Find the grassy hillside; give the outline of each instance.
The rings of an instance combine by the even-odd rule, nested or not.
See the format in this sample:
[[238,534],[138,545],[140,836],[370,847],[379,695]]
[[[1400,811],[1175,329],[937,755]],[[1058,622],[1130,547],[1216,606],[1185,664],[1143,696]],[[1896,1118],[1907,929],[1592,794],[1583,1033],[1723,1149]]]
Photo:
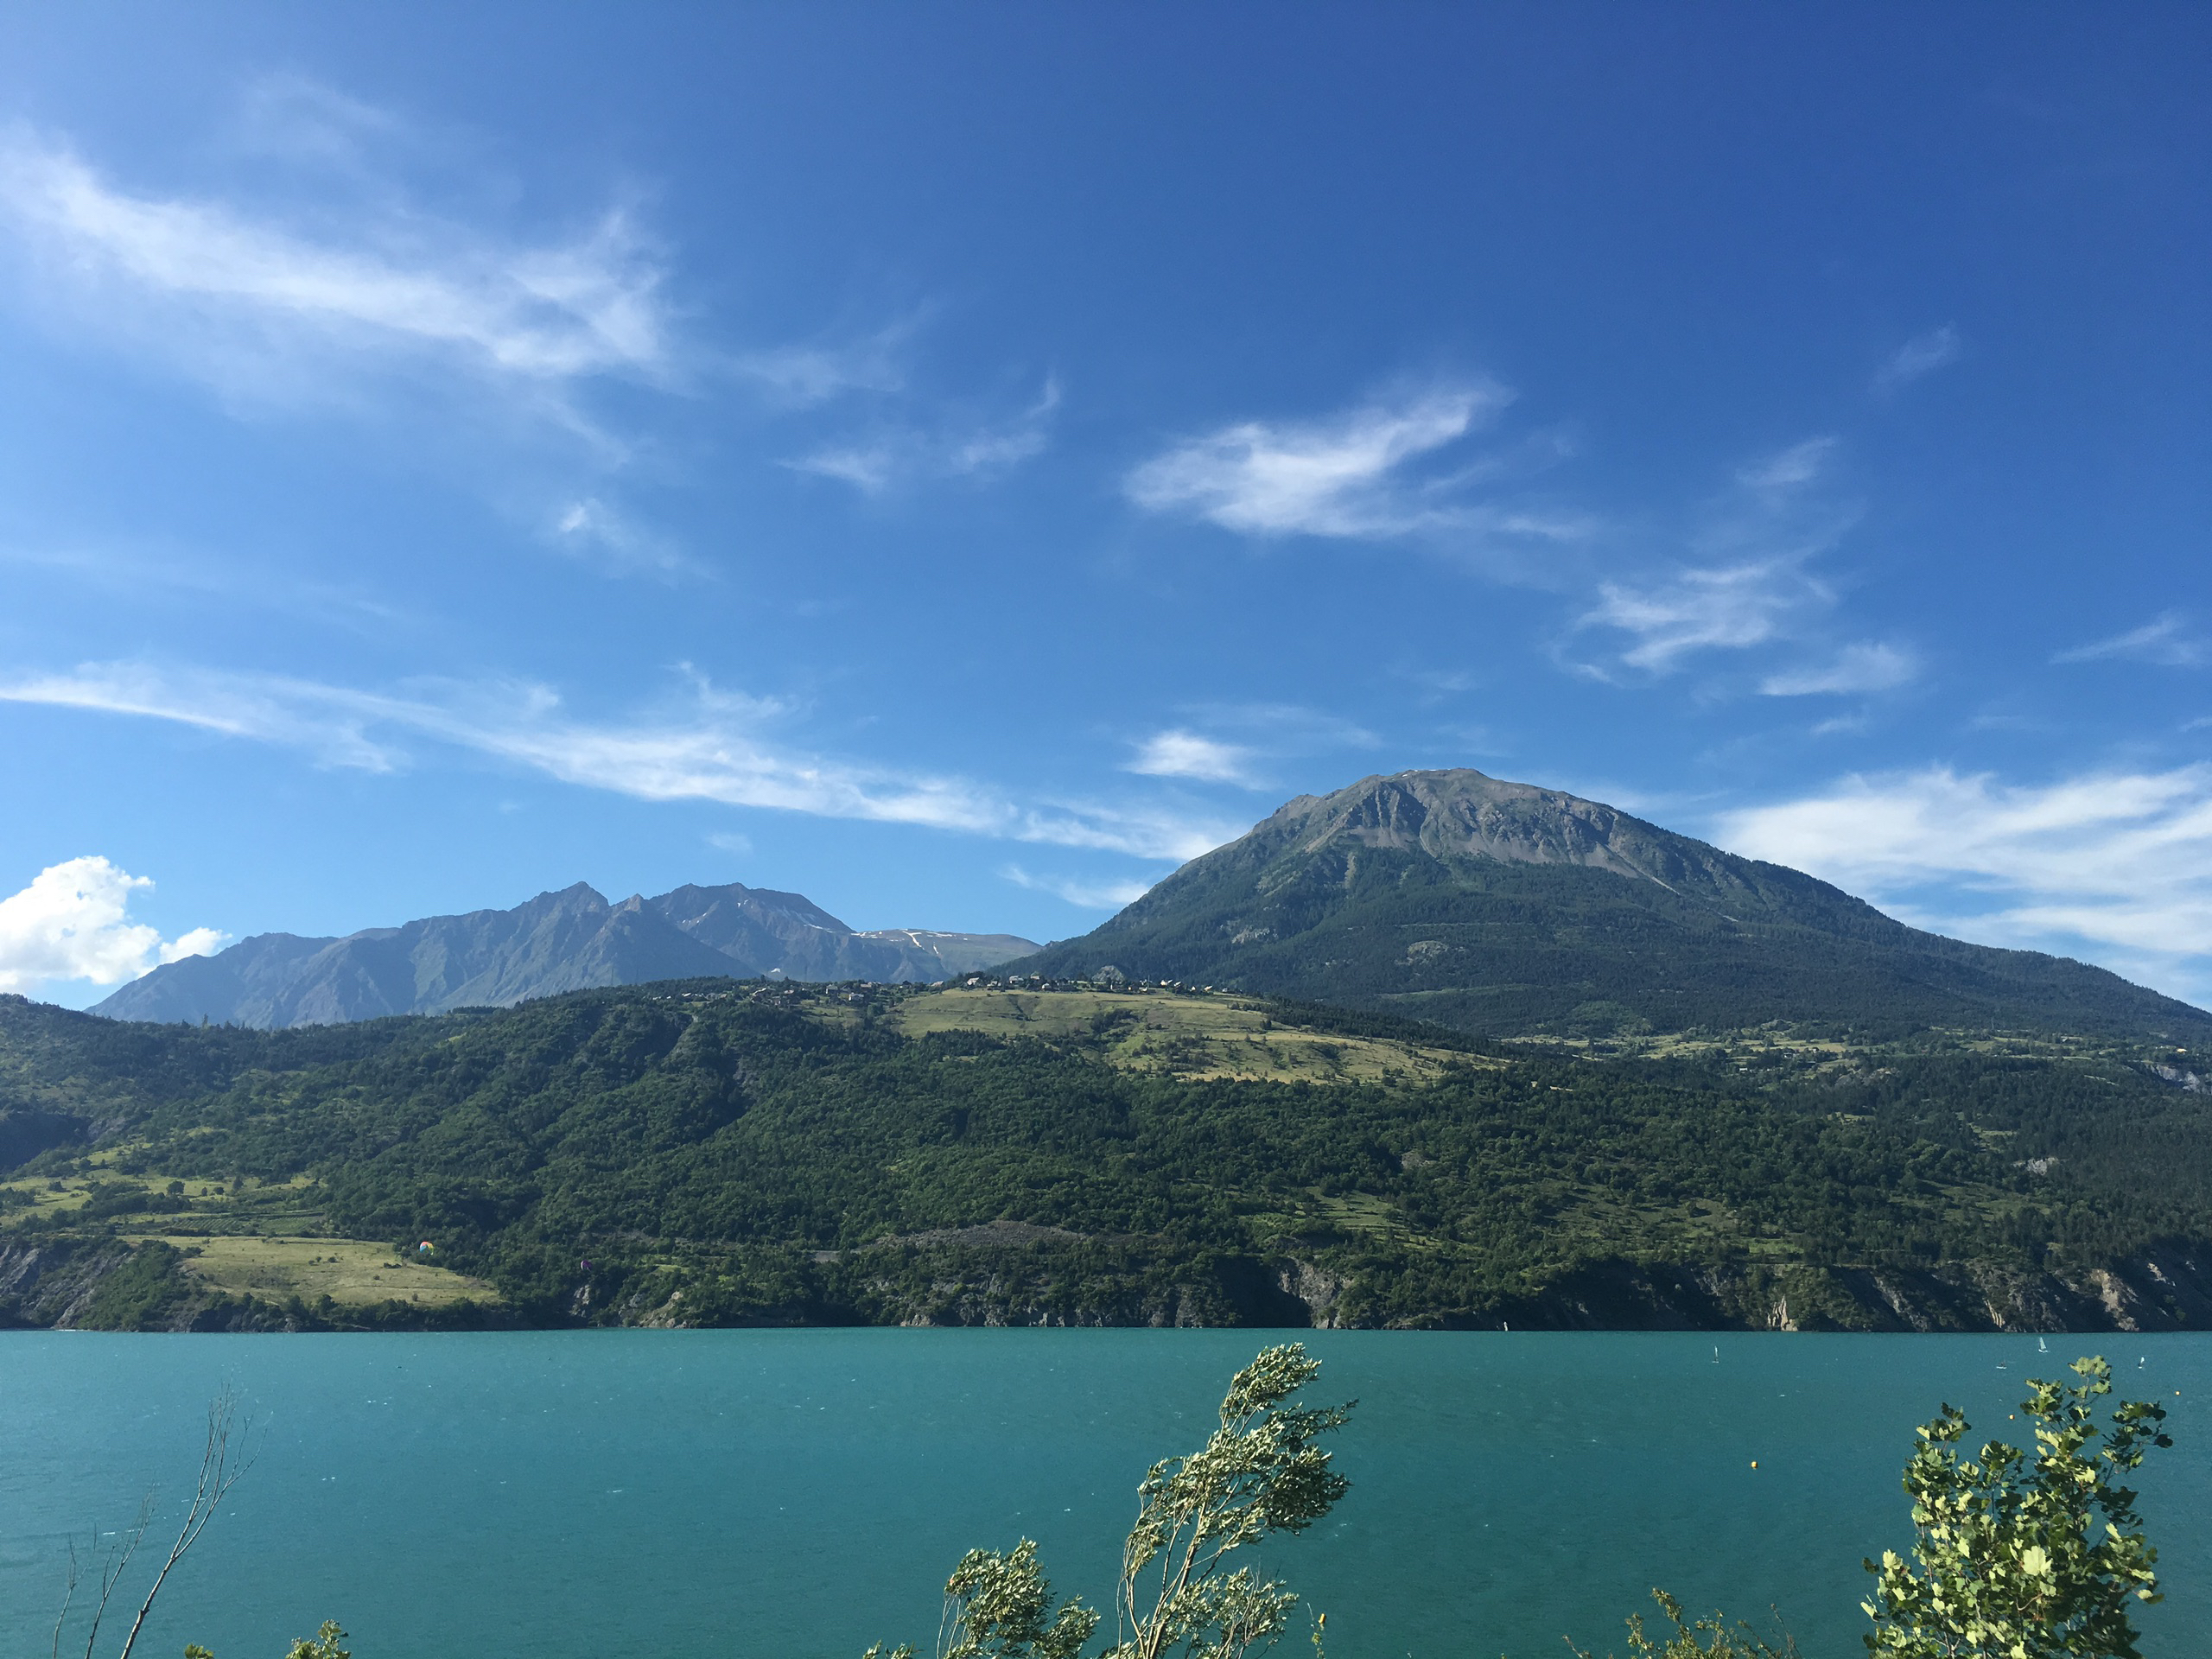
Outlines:
[[912,1038],[961,1030],[1007,1040],[1028,1039],[1085,1052],[1118,1069],[1185,1079],[1334,1084],[1353,1081],[1399,1084],[1437,1081],[1448,1065],[1474,1064],[1466,1050],[1441,1032],[1408,1031],[1390,1038],[1351,1034],[1341,1020],[1226,996],[1080,989],[1043,992],[997,983],[984,988],[957,988],[904,1000],[888,1016],[897,1030]]
[[[807,988],[719,981],[575,993],[504,1010],[271,1033],[126,1026],[0,999],[0,1107],[78,1126],[0,1183],[0,1310],[25,1321],[239,1324],[243,1307],[296,1323],[977,1321],[1951,1325],[2212,1323],[2212,1142],[2208,1098],[2158,1075],[2172,1052],[1970,1031],[1873,1046],[1778,1027],[1605,1052],[1603,1044],[1482,1046],[1433,1027],[1237,998],[1125,989]],[[129,1267],[142,1287],[98,1306],[96,1278]],[[429,1239],[435,1267],[399,1254]]]

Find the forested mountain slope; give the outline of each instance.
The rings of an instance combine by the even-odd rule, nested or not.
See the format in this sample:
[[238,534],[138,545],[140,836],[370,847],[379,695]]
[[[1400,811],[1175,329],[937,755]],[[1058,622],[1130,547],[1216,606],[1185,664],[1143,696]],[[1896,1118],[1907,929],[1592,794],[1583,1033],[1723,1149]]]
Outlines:
[[1621,1061],[1495,1051],[1440,1028],[1243,999],[1081,988],[829,989],[716,980],[574,993],[507,1009],[270,1033],[128,1025],[0,998],[0,1132],[28,1161],[0,1180],[0,1316],[27,1323],[227,1326],[441,1323],[1071,1322],[1992,1328],[2196,1327],[2212,1321],[2212,1112],[2184,1054],[1996,1038],[1856,1048],[1774,1031]]
[[1962,943],[1904,926],[1840,890],[1791,869],[1739,857],[1588,800],[1459,769],[1369,778],[1326,797],[1299,797],[1239,839],[1191,861],[1090,935],[1049,947],[1007,970],[1088,976],[1109,965],[1133,979],[1179,981],[1399,1013],[1485,1034],[1740,1029],[1777,1019],[1885,1037],[1936,1026],[2105,1033],[2185,1045],[2212,1040],[2212,1015],[2076,961]]

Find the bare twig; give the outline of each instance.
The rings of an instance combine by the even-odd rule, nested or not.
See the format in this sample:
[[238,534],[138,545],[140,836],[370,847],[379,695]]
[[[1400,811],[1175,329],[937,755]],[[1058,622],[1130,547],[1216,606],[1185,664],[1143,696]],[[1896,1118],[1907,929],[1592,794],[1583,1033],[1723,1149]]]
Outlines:
[[[118,1535],[118,1543],[112,1547],[101,1569],[99,1596],[93,1612],[86,1645],[86,1659],[89,1659],[107,1605],[150,1521],[156,1500],[151,1491],[143,1497],[137,1521],[126,1534]],[[75,1570],[73,1548],[73,1588]],[[93,1542],[97,1548],[98,1534],[95,1529]]]
[[137,1614],[118,1657],[128,1659],[147,1617],[168,1574],[211,1522],[222,1498],[251,1466],[253,1458],[247,1443],[251,1424],[237,1418],[238,1395],[234,1387],[227,1384],[209,1405],[202,1462],[193,1498],[176,1537]]
[[[73,1602],[75,1590],[81,1579],[81,1567],[75,1549],[73,1535],[67,1540],[68,1563],[65,1584],[65,1593],[54,1630],[51,1651],[53,1659],[59,1659],[59,1646],[61,1634]],[[93,1541],[97,1544],[97,1534],[95,1530]]]

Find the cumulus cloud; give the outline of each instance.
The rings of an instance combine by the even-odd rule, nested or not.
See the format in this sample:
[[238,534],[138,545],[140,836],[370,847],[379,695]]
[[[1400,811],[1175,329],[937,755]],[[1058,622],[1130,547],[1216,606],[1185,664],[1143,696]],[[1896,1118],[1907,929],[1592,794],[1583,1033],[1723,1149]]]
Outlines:
[[1956,328],[1948,325],[1923,333],[1905,342],[1878,369],[1872,383],[1878,391],[1895,391],[1958,359],[1962,346]]
[[1459,530],[1551,539],[1570,538],[1579,528],[1567,520],[1465,504],[1459,497],[1472,472],[1422,479],[1412,475],[1412,464],[1492,422],[1513,396],[1496,383],[1482,382],[1370,402],[1340,415],[1312,423],[1243,421],[1179,443],[1135,468],[1124,480],[1125,494],[1143,510],[1201,519],[1237,533],[1262,537],[1297,535],[1351,538],[1388,538],[1421,532]]
[[168,670],[142,664],[104,664],[0,684],[0,699],[163,719],[228,736],[297,747],[325,764],[386,772],[410,763],[410,743],[428,742],[476,753],[569,784],[652,801],[702,800],[834,817],[916,824],[1020,841],[1116,851],[1147,858],[1185,860],[1230,837],[1238,827],[1147,803],[1123,805],[1048,799],[1024,801],[969,779],[915,773],[805,752],[778,741],[775,732],[794,712],[785,702],[722,691],[695,674],[683,698],[655,715],[624,721],[593,721],[570,714],[554,689],[530,682],[423,683],[402,692],[366,691],[291,677]]
[[127,905],[133,892],[151,889],[151,880],[130,875],[102,856],[85,856],[46,868],[24,889],[0,900],[0,991],[26,993],[52,981],[84,981],[104,986],[138,977],[160,964],[219,950],[226,936],[209,928],[195,928],[170,941],[162,941],[156,928],[127,920]]
[[1766,677],[1760,684],[1761,694],[1772,696],[1870,693],[1894,689],[1912,680],[1918,672],[1918,661],[1912,652],[1893,645],[1870,642],[1847,645],[1827,662],[1787,671]]
[[2164,666],[2194,667],[2212,663],[2212,642],[2191,628],[2187,618],[2177,613],[2167,612],[2139,628],[2055,654],[2052,662],[2061,664],[2112,659],[2133,659]]
[[1180,728],[1161,731],[1143,741],[1123,769],[1139,774],[1214,782],[1245,784],[1253,782],[1249,768],[1254,755],[1249,748],[1212,740]]
[[2094,772],[2040,785],[2005,785],[1988,774],[1962,775],[1947,768],[1845,779],[1816,795],[1727,814],[1717,824],[1715,840],[1739,852],[1798,868],[1864,894],[1917,924],[1990,942],[2093,956],[2126,973],[2202,1000],[2212,985],[2212,766],[2158,772]]
[[1049,893],[1077,907],[1101,910],[1119,910],[1147,893],[1151,884],[1138,880],[1096,880],[1033,874],[1018,865],[1009,864],[1001,868],[1001,878],[1027,889]]

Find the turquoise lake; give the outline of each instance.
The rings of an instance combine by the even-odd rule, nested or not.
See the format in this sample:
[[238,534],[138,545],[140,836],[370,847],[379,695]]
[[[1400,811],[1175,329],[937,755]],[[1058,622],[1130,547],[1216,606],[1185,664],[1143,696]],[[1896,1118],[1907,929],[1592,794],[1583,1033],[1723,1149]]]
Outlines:
[[[172,1580],[134,1659],[172,1659],[194,1640],[226,1659],[278,1659],[289,1640],[334,1617],[359,1659],[580,1659],[675,1653],[855,1659],[874,1640],[932,1643],[942,1581],[963,1549],[1034,1536],[1058,1591],[1106,1600],[1139,1478],[1152,1459],[1199,1444],[1229,1375],[1276,1332],[823,1330],[410,1336],[0,1336],[0,1659],[48,1653],[67,1536],[126,1524],[149,1484],[175,1504],[194,1472],[205,1402],[226,1381],[242,1390],[261,1452],[223,1514]],[[2139,1481],[2169,1599],[2140,1612],[2146,1656],[2201,1655],[2212,1641],[2212,1342],[2185,1338],[1990,1338],[1301,1332],[1325,1366],[1317,1395],[1361,1401],[1335,1449],[1354,1489],[1329,1522],[1269,1553],[1267,1565],[1330,1615],[1330,1651],[1340,1659],[1560,1655],[1562,1635],[1603,1655],[1653,1585],[1758,1623],[1776,1606],[1811,1656],[1860,1654],[1861,1556],[1910,1538],[1898,1477],[1915,1427],[1948,1398],[1999,1434],[2027,1380],[2092,1351],[2113,1359],[2122,1392],[2165,1403],[2177,1442]],[[1307,1653],[1302,1623],[1280,1653]]]

